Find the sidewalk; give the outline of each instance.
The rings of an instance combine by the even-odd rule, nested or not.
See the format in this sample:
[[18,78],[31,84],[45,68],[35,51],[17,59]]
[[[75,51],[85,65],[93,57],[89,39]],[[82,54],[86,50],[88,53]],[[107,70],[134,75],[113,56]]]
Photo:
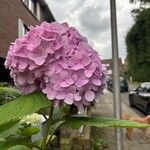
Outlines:
[[[123,129],[123,150],[149,150],[150,148],[150,129],[147,129],[147,137],[149,137],[145,140],[141,139],[141,130],[137,129],[134,129],[132,139],[132,141],[128,140],[125,135],[125,129]],[[92,110],[92,115],[95,116],[99,115],[104,116],[113,117],[113,102],[112,93],[108,92],[110,91],[105,90],[103,96],[101,96],[100,101],[100,102],[96,104],[96,108]],[[116,150],[115,145],[115,133],[114,129],[107,129],[103,128],[99,129],[99,128],[94,129],[93,127],[91,135],[92,134],[98,138],[102,138],[107,144],[107,148],[104,150]],[[122,105],[123,114],[125,112],[129,113],[130,116],[137,116],[138,118],[138,115],[130,109],[127,105],[123,104]]]

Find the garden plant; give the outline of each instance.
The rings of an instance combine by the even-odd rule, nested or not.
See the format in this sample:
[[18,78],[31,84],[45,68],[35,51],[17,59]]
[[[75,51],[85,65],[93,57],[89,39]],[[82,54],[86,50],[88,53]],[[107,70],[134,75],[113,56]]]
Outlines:
[[[61,24],[56,22],[52,23],[43,22],[41,25],[33,27],[34,26],[29,27],[29,30],[26,35],[16,40],[11,45],[8,52],[5,63],[6,68],[10,68],[10,74],[14,82],[16,88],[0,87],[0,93],[6,93],[12,96],[13,100],[0,107],[0,150],[11,149],[33,149],[45,150],[51,147],[51,143],[55,137],[55,132],[61,127],[66,126],[74,128],[78,128],[82,125],[93,126],[102,128],[107,127],[121,128],[128,127],[130,128],[135,127],[139,128],[142,127],[150,127],[150,125],[111,118],[103,117],[89,117],[78,115],[77,111],[83,112],[85,108],[89,108],[93,106],[102,93],[105,87],[106,70],[105,66],[101,64],[101,60],[97,52],[88,44],[88,40],[84,37],[73,27],[71,27],[66,23]],[[46,125],[42,139],[32,141],[32,136],[37,134],[40,131],[39,126],[42,115],[45,119],[45,125]]]

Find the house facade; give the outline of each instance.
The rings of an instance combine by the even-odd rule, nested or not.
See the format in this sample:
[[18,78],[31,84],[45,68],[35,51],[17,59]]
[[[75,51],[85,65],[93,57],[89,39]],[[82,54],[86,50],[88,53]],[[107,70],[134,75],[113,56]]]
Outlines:
[[[28,26],[33,25],[37,25],[44,21],[50,22],[54,22],[56,20],[55,19],[50,10],[45,0],[0,0],[0,69],[1,75],[0,80],[5,81],[1,78],[5,78],[6,80],[4,65],[3,66],[5,59],[10,43],[12,42],[17,38],[22,36],[27,32],[28,28]],[[2,75],[3,73],[4,77]]]
[[[105,65],[107,70],[107,74],[108,76],[112,76],[112,70],[113,68],[112,63],[112,59],[104,59],[101,61],[103,62],[101,63]],[[123,66],[121,58],[118,58],[118,63],[120,75],[123,75]]]

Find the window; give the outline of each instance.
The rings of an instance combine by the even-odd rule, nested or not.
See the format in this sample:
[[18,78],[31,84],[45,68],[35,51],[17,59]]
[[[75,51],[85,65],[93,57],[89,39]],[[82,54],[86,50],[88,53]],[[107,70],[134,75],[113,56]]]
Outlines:
[[25,35],[29,30],[29,29],[24,23],[23,25],[23,35]]
[[23,1],[27,7],[28,5],[29,7],[29,0],[23,0]]
[[26,34],[29,30],[27,26],[25,25],[21,19],[18,19],[18,37],[21,37]]
[[38,20],[42,19],[41,18],[40,9],[40,5],[38,1],[36,4],[36,13],[37,11],[36,15]]
[[36,0],[23,0],[24,3],[32,13],[33,14],[40,20],[40,6],[38,1]]

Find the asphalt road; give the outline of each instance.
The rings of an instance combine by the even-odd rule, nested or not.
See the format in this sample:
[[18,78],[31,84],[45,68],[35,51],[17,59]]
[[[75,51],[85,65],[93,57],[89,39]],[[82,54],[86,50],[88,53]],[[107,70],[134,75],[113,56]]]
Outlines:
[[[125,92],[127,93],[121,93],[121,101],[128,106],[137,114],[142,117],[143,116],[145,115],[137,109],[135,108],[131,108],[129,104],[129,97],[128,99],[129,92]],[[129,91],[131,91],[139,85],[136,84],[129,84]]]

